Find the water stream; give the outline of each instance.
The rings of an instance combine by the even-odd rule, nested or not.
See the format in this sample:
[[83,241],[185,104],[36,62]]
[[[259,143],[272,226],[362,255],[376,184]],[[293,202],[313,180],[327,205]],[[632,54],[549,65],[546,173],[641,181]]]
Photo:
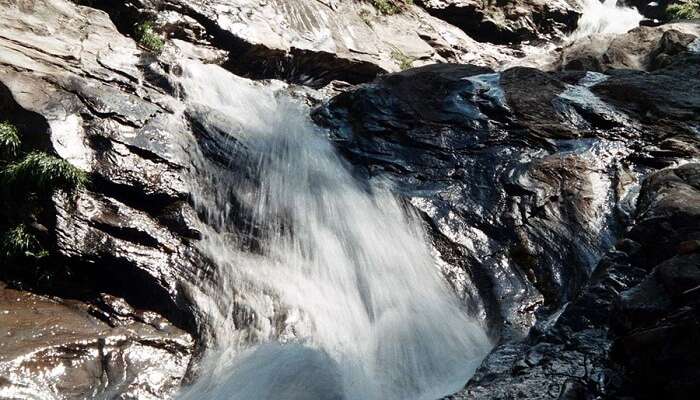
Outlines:
[[214,280],[196,295],[196,302],[205,312],[213,345],[200,366],[200,379],[180,396],[186,399],[258,399],[311,400],[434,399],[461,389],[491,346],[480,323],[469,318],[445,283],[430,255],[422,227],[413,214],[384,187],[357,182],[320,129],[309,120],[307,106],[287,94],[281,84],[260,85],[234,76],[214,65],[186,64],[181,82],[189,114],[208,134],[189,154],[197,170],[192,180],[196,206],[206,221],[202,251],[215,261]]
[[[187,107],[186,116],[202,135],[187,155],[195,168],[191,179],[194,202],[204,222],[201,249],[214,263],[210,284],[192,290],[203,316],[209,347],[200,365],[198,380],[179,395],[181,399],[283,400],[432,400],[461,389],[491,347],[480,322],[468,317],[444,281],[431,257],[423,229],[414,214],[382,184],[357,181],[321,131],[309,120],[307,107],[288,93],[282,83],[259,84],[234,76],[217,66],[186,62],[180,82]],[[571,40],[595,33],[620,33],[635,27],[642,17],[633,9],[617,7],[614,0],[583,0],[584,13]]]

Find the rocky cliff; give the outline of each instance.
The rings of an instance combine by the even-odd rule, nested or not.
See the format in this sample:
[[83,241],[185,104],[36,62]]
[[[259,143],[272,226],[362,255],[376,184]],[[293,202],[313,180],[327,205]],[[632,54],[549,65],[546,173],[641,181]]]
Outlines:
[[[215,160],[220,132],[190,113],[182,124],[184,107],[178,82],[184,60],[219,64],[232,73],[254,80],[270,79],[313,108],[312,114],[361,183],[390,182],[393,190],[424,223],[439,270],[459,298],[466,313],[483,320],[496,346],[455,399],[563,398],[685,398],[698,390],[698,355],[692,340],[699,330],[700,245],[700,26],[692,21],[637,28],[625,34],[598,33],[567,42],[583,9],[576,1],[463,1],[205,0],[131,0],[127,1],[0,0],[0,120],[22,140],[11,157],[2,152],[3,250],[0,263],[0,398],[168,398],[200,375],[199,360],[212,339],[207,315],[194,299],[203,285],[216,277],[212,263],[199,249],[202,222],[193,205],[191,177],[197,166],[188,156],[196,143]],[[9,177],[20,156],[39,152],[79,170],[88,178],[79,187],[21,192]],[[532,64],[529,44],[557,43],[539,69],[511,65]],[[28,231],[18,254],[5,244],[18,226]]]

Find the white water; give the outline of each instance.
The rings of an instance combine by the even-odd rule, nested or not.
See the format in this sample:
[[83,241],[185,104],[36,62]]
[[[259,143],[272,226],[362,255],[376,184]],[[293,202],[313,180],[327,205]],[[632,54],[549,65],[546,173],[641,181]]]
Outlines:
[[598,33],[601,34],[621,34],[638,27],[640,22],[643,18],[636,8],[620,6],[617,5],[617,0],[605,0],[602,2],[599,0],[580,0],[582,7],[582,14],[578,22],[577,30],[571,35],[570,39],[577,39]]
[[[180,396],[185,399],[282,400],[391,400],[434,399],[461,389],[491,346],[479,322],[469,319],[433,264],[420,223],[384,187],[365,187],[354,179],[323,133],[308,119],[308,109],[284,93],[234,76],[217,67],[188,63],[181,82],[185,99],[191,110],[209,107],[208,118],[228,139],[222,143],[232,162],[224,168],[205,158],[197,148],[189,154],[199,172],[192,179],[196,205],[207,220],[201,249],[216,262],[213,281],[194,297],[204,310],[214,345],[203,360],[198,381]],[[248,227],[235,226],[241,220],[252,221]]]
[[562,46],[571,45],[575,42],[593,35],[611,35],[625,33],[637,27],[644,17],[640,14],[636,8],[617,5],[617,0],[579,0],[581,11],[581,16],[578,21],[578,25],[576,30],[563,39],[563,43],[548,43],[542,46],[524,46],[523,48],[528,55],[522,58],[504,65],[498,69],[503,70],[518,66],[532,67],[544,70],[550,70],[557,64],[558,54],[555,49]]

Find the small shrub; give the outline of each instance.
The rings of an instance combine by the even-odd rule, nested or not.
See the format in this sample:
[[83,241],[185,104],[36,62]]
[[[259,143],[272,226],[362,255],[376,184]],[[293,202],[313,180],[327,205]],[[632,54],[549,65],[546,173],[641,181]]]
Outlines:
[[31,234],[23,223],[10,229],[3,234],[0,243],[0,250],[4,256],[8,257],[25,256],[30,256],[40,258],[45,256],[46,252],[42,250],[38,240],[32,233]]
[[37,191],[47,193],[55,190],[60,189],[70,192],[77,188],[85,186],[88,181],[87,174],[64,160],[41,152],[32,152],[19,161],[8,165],[1,174],[5,185],[16,186],[24,186]]
[[372,26],[371,16],[371,12],[366,9],[361,9],[358,14],[360,18],[366,25],[371,26]]
[[395,2],[398,0],[372,0],[372,4],[377,10],[381,14],[388,15],[392,15],[400,13],[402,9],[400,5]]
[[157,54],[161,53],[164,47],[164,41],[156,32],[153,27],[153,23],[148,21],[142,23],[137,25],[135,31],[135,37],[138,43],[143,47],[152,52]]
[[415,60],[411,57],[398,50],[394,50],[391,54],[391,57],[398,63],[401,70],[405,70],[411,68],[413,63]]
[[15,126],[6,121],[4,122],[0,122],[0,156],[4,157],[11,158],[15,157],[18,153],[21,143],[18,131]]
[[679,20],[700,19],[700,0],[690,0],[683,3],[677,3],[669,5],[666,10],[667,15],[670,20]]

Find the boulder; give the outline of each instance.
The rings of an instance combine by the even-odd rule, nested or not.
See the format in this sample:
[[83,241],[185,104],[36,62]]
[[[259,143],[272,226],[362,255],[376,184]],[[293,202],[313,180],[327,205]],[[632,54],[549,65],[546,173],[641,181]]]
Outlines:
[[558,51],[557,59],[554,64],[555,69],[605,72],[611,69],[630,69],[646,71],[653,71],[671,64],[677,55],[687,52],[692,43],[700,36],[700,25],[696,22],[678,22],[655,27],[641,26],[621,35],[609,34],[594,34],[573,40]]
[[478,0],[421,0],[417,2],[432,15],[460,28],[471,37],[479,41],[503,44],[508,43],[519,43],[524,41],[560,38],[566,33],[574,30],[580,13],[579,5],[576,1],[560,0],[553,1],[533,0],[501,1]]
[[[644,244],[633,258],[634,262],[651,271],[642,283],[622,293],[618,314],[627,322],[617,326],[614,357],[625,374],[625,391],[639,399],[656,398],[661,395],[674,399],[681,399],[698,390],[700,381],[697,346],[692,345],[700,330],[700,254],[697,247],[688,244],[700,238],[700,226],[698,218],[698,205],[700,201],[700,164],[695,163],[657,172],[647,179],[640,194],[638,224],[633,227],[630,233]],[[652,237],[649,233],[653,224],[661,231]],[[653,308],[653,312],[641,312],[640,307]],[[640,300],[645,297],[650,300]]]
[[149,399],[169,398],[181,383],[193,352],[194,342],[190,335],[174,326],[156,313],[134,309],[122,299],[103,294],[100,303],[88,303],[77,300],[58,299],[11,288],[0,282],[0,373],[3,377],[0,386],[0,398],[69,398],[110,397]]
[[[643,125],[637,129],[628,116],[598,99],[589,89],[607,77],[592,74],[546,73],[527,68],[515,68],[499,74],[474,66],[434,65],[389,75],[334,97],[314,111],[316,121],[331,128],[338,149],[354,164],[358,174],[371,180],[389,180],[425,218],[438,252],[447,266],[443,271],[470,309],[487,318],[495,334],[524,334],[533,323],[533,313],[541,304],[554,305],[569,301],[581,287],[606,250],[613,245],[626,217],[631,214],[633,190],[638,175],[624,159],[633,152],[634,141],[645,141]],[[612,140],[616,137],[636,138],[627,143]]]
[[[487,399],[519,398],[530,399],[542,398],[542,391],[555,398],[626,397],[649,399],[664,395],[679,400],[698,389],[698,354],[691,342],[698,333],[699,322],[697,306],[700,264],[696,253],[671,256],[649,272],[646,258],[641,252],[656,245],[658,238],[629,235],[603,258],[581,291],[568,303],[546,318],[538,321],[525,340],[503,343],[493,350],[462,392],[447,398],[452,400],[472,398]],[[632,233],[641,224],[661,223],[670,229],[691,231],[691,236],[697,235],[699,224],[691,222],[691,228],[682,221],[698,202],[687,198],[687,192],[698,194],[698,188],[687,188],[680,185],[659,185],[654,183],[676,174],[689,177],[692,182],[700,176],[697,164],[687,164],[679,168],[663,170],[652,175],[646,179],[641,190],[637,224],[632,226]],[[650,196],[676,201],[677,207],[670,208],[664,203],[644,203]],[[679,216],[662,222],[657,220],[656,213]],[[630,237],[640,240],[635,247]]]

